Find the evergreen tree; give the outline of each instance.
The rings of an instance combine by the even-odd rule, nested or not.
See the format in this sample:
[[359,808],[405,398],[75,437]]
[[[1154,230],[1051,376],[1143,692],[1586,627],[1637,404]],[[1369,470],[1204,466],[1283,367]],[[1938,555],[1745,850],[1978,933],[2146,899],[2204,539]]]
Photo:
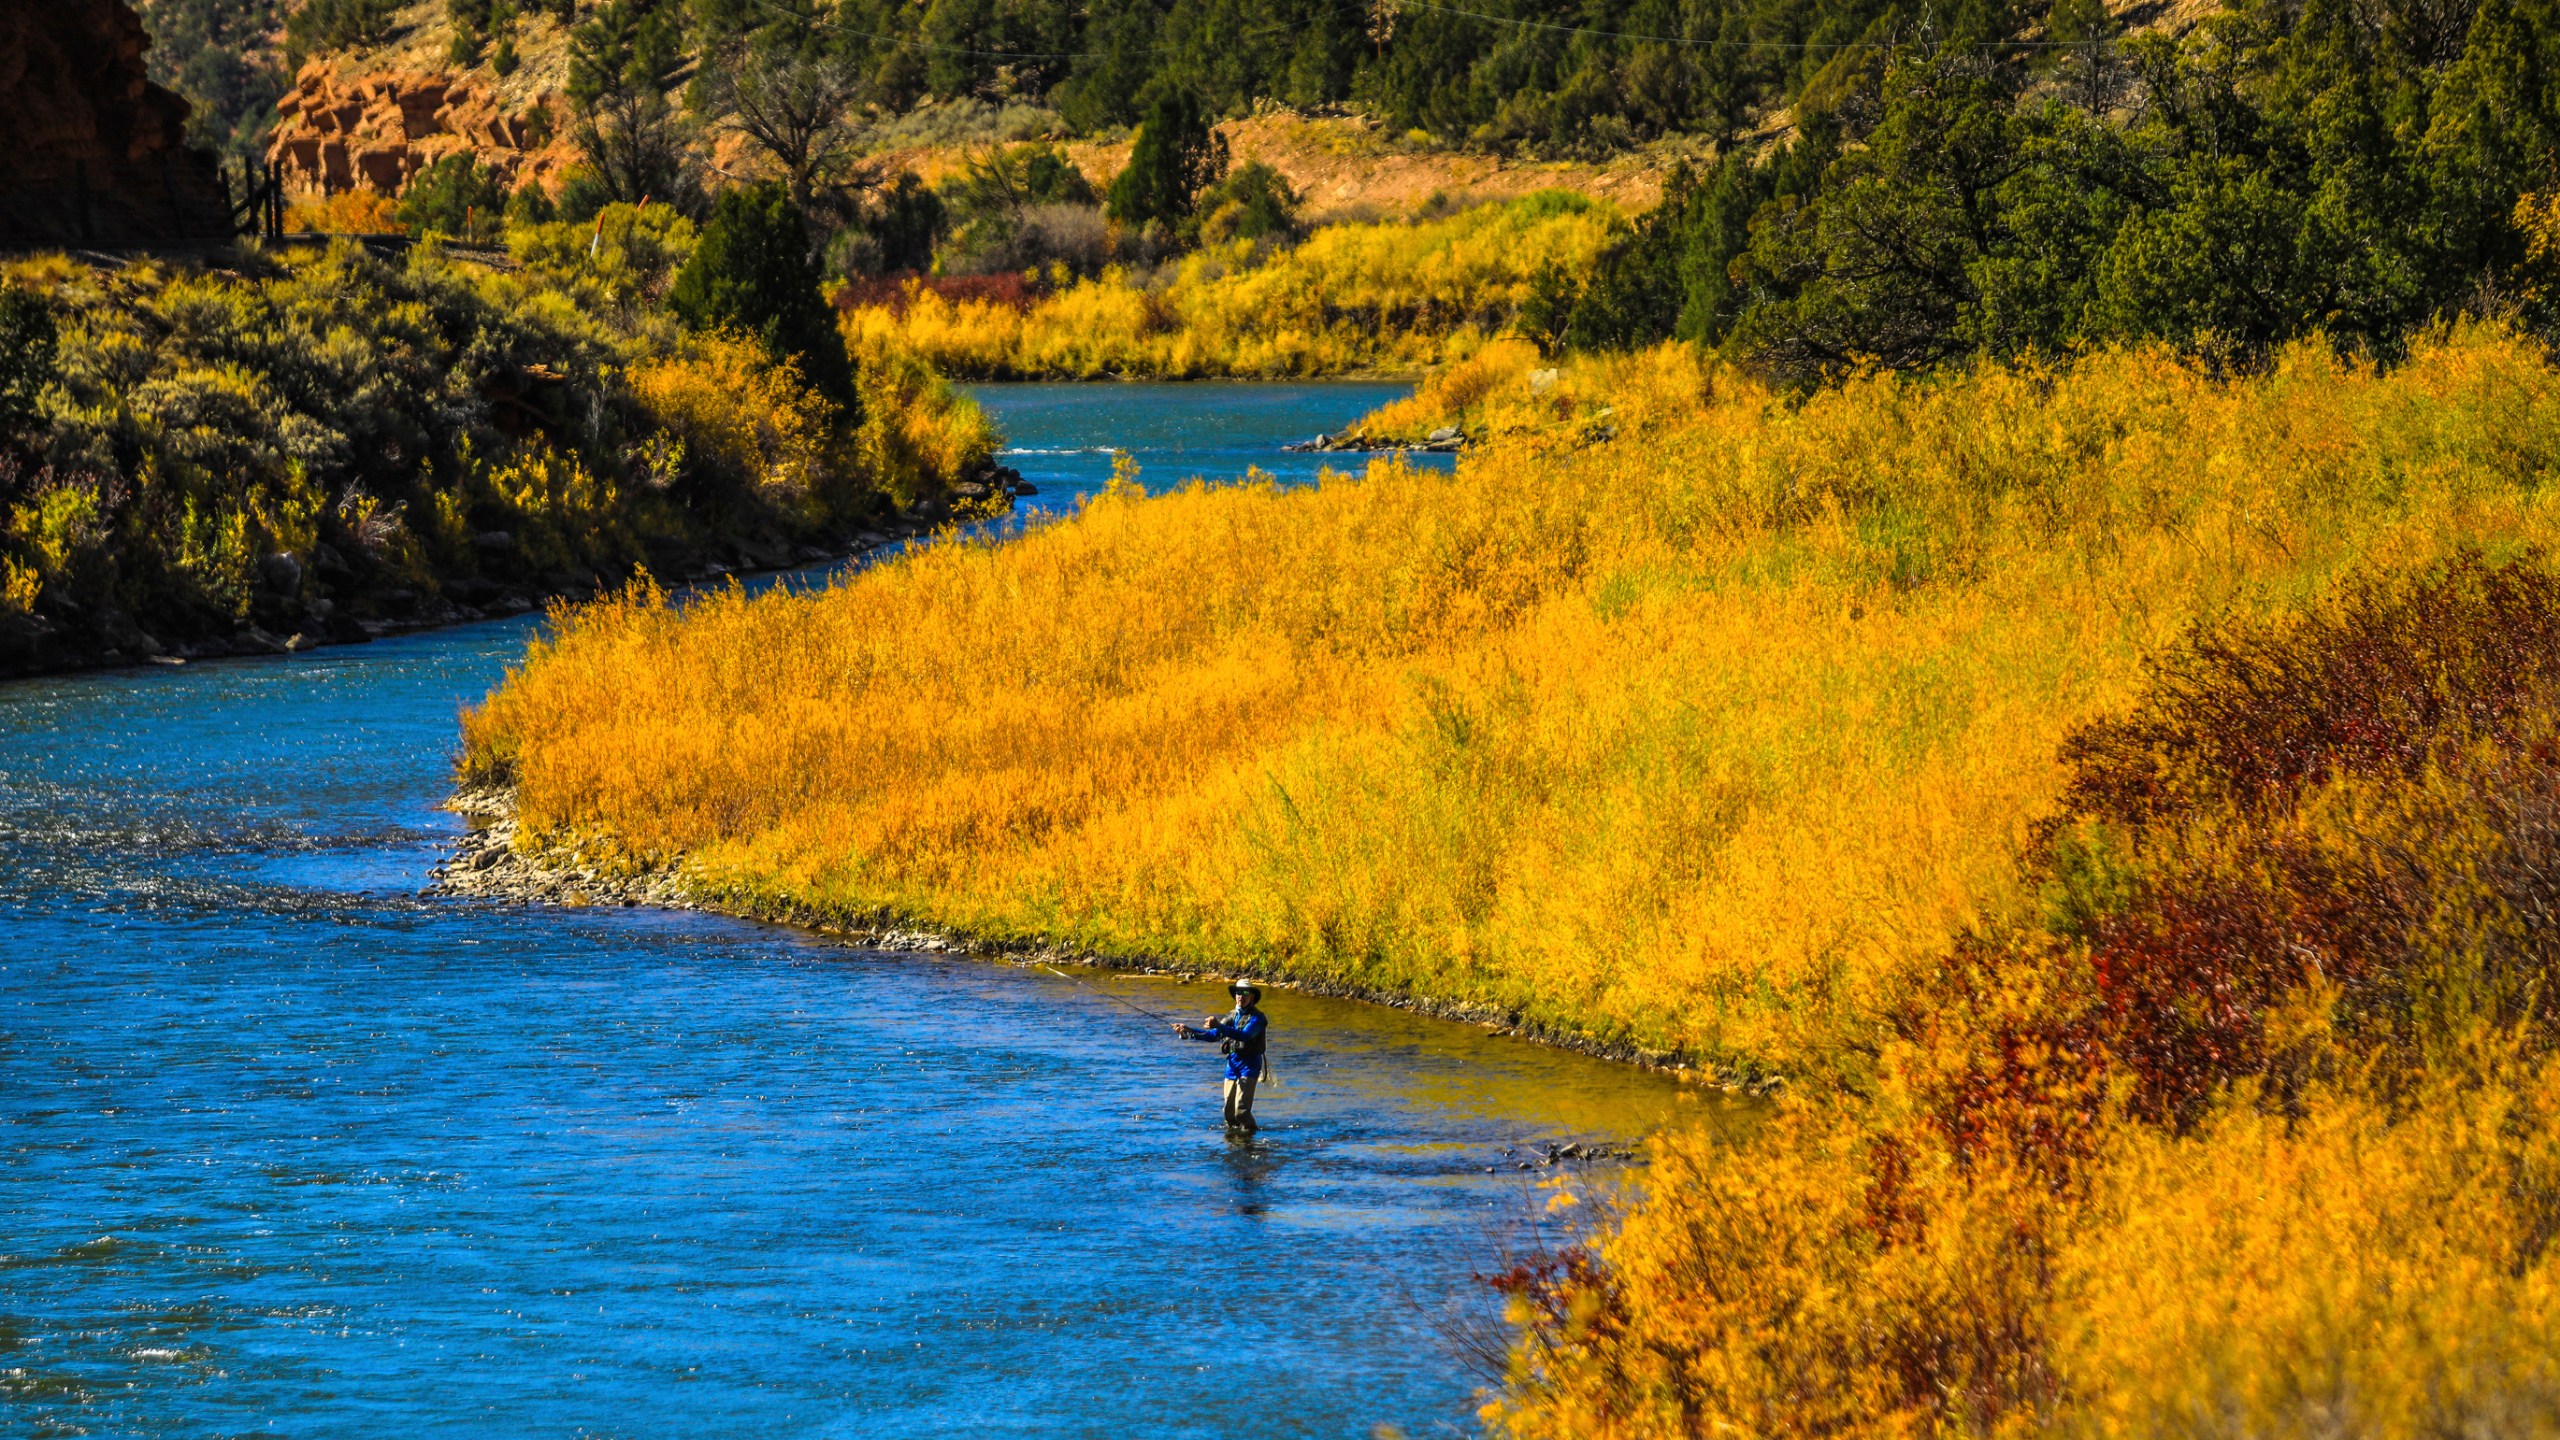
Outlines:
[[802,217],[781,184],[767,183],[729,190],[720,196],[693,254],[669,292],[669,305],[690,329],[734,329],[757,337],[775,358],[795,360],[805,381],[843,408],[848,425],[858,418],[852,368],[832,313],[819,292],[819,271],[811,259]]
[[37,396],[55,380],[58,327],[43,297],[28,289],[13,285],[0,285],[0,437],[18,434],[33,424]]
[[498,171],[479,165],[474,155],[467,152],[444,157],[417,175],[403,193],[395,212],[402,226],[414,233],[436,232],[470,242],[484,243],[498,237],[510,198]]
[[643,93],[662,93],[683,61],[681,18],[672,0],[611,0],[594,11],[589,21],[572,31],[568,95],[581,113],[591,113],[606,100]]
[[449,63],[458,67],[466,67],[477,63],[493,27],[493,0],[447,0],[446,16],[451,35],[447,57]]
[[1975,268],[1995,244],[1996,191],[2020,169],[2020,122],[2014,117],[2013,77],[1981,74],[1958,55],[1942,54],[1896,64],[1886,78],[1886,110],[1864,145],[1833,162],[1819,191],[1784,222],[1759,226],[1743,263],[1760,295],[1742,323],[1742,342],[1774,370],[1804,376],[1871,360],[1901,368],[1935,363],[1964,348],[1963,326],[1980,295]]
[[[573,136],[585,160],[586,185],[603,202],[637,203],[649,197],[695,212],[700,203],[685,131],[665,92],[683,62],[681,12],[675,0],[608,0],[572,31],[568,93],[579,118]],[[564,189],[564,209],[583,208],[589,196],[581,192],[575,207]]]
[[380,44],[389,34],[398,9],[396,0],[309,0],[286,17],[284,50],[288,69],[297,68],[308,56]]
[[526,226],[552,223],[560,217],[558,208],[538,181],[528,180],[509,199],[504,213],[506,222],[509,226]]
[[1106,212],[1112,220],[1135,227],[1153,223],[1172,228],[1191,216],[1199,196],[1226,169],[1226,146],[1213,129],[1199,95],[1187,89],[1170,89],[1155,100],[1133,146],[1129,163],[1110,188]]
[[879,269],[886,273],[927,270],[946,220],[946,208],[936,193],[911,171],[901,173],[894,183],[881,189],[876,206],[865,220],[865,227],[877,245]]
[[1085,28],[1079,54],[1072,63],[1070,75],[1054,95],[1054,102],[1070,125],[1087,132],[1140,119],[1140,97],[1154,75],[1158,60],[1161,18],[1151,0],[1096,0]]
[[288,82],[268,44],[284,13],[278,0],[144,0],[137,6],[154,40],[145,57],[151,77],[190,101],[187,137],[190,143],[215,149],[230,161],[260,161],[277,115],[276,104]]
[[1276,168],[1258,160],[1234,169],[1203,191],[1195,207],[1203,237],[1213,240],[1278,238],[1287,239],[1297,234],[1300,197]]
[[1677,265],[1687,237],[1699,221],[1700,194],[1694,178],[1684,164],[1666,182],[1660,203],[1638,220],[1632,232],[1610,246],[1600,257],[1590,278],[1573,299],[1559,330],[1563,346],[1577,350],[1622,350],[1659,342],[1675,333],[1685,298]]
[[1677,337],[1710,345],[1724,340],[1741,305],[1730,271],[1750,247],[1753,221],[1766,207],[1782,207],[1817,193],[1828,165],[1838,154],[1837,126],[1828,112],[1811,111],[1800,119],[1798,137],[1758,164],[1744,154],[1730,154],[1703,180],[1680,165],[1666,181],[1662,201],[1601,257],[1588,283],[1568,294],[1561,279],[1549,279],[1540,297],[1551,343],[1574,349],[1632,349]]

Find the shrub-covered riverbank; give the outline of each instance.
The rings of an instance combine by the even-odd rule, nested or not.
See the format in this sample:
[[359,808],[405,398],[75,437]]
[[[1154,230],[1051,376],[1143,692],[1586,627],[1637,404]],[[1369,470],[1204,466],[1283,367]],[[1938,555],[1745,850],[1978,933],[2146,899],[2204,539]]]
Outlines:
[[940,544],[816,594],[719,599],[676,612],[645,591],[586,608],[466,721],[465,781],[513,786],[524,847],[570,846],[597,870],[674,866],[692,894],[863,926],[906,921],[1487,1008],[1549,1030],[1799,1082],[1777,1122],[1747,1142],[1670,1133],[1629,1209],[1594,1205],[1586,1240],[1503,1275],[1522,1334],[1493,1424],[1518,1435],[2156,1433],[2205,1408],[2256,1433],[2504,1431],[2547,1423],[2560,1109],[2549,1061],[2550,676],[2559,673],[2559,373],[2533,344],[2471,328],[2424,337],[2387,373],[2299,347],[2263,376],[2217,377],[2153,350],[2097,353],[2064,370],[1984,368],[1922,381],[1874,375],[1790,401],[1678,348],[1550,368],[1492,351],[1364,429],[1466,421],[1478,445],[1451,477],[1384,462],[1316,489],[1117,490],[1076,517],[1000,545]]
[[2560,951],[2550,920],[2560,884],[2552,705],[2560,655],[2560,573],[2542,550],[2430,560],[2393,545],[2290,614],[2207,619],[2162,653],[2131,700],[2074,728],[2061,746],[2062,792],[2040,814],[2016,870],[2033,901],[1968,923],[1933,974],[1891,1007],[1873,1085],[1791,1106],[1759,1143],[1727,1148],[1698,1133],[1662,1137],[1646,1197],[1577,1246],[1504,1276],[1525,1331],[1495,1429],[1514,1436],[2012,1434],[2537,1435],[2560,1423],[2552,1237],[2560,1217],[2560,1035],[2550,994]]
[[1999,901],[2031,818],[2059,792],[2061,736],[2132,692],[2144,662],[2198,615],[2284,606],[2377,550],[2421,560],[2469,539],[2525,540],[2545,523],[2540,461],[2560,384],[2528,345],[2467,333],[2382,376],[2301,351],[2269,378],[2220,382],[2149,351],[2096,356],[2066,374],[1992,370],[1927,384],[1876,377],[1793,404],[1672,350],[1611,364],[1618,439],[1589,444],[1578,427],[1497,441],[1447,477],[1385,465],[1315,490],[1120,491],[1074,519],[999,545],[944,544],[820,594],[664,609],[643,594],[588,610],[471,720],[472,773],[512,775],[530,828],[594,827],[639,855],[691,854],[707,880],[962,926],[1374,980],[1468,997],[1708,1059],[1805,1071],[1862,1070],[1889,997]]
[[1551,191],[1430,220],[1324,226],[1292,248],[1248,240],[1204,247],[1145,280],[1119,269],[1012,300],[946,297],[919,286],[888,301],[849,309],[847,335],[921,356],[946,374],[973,379],[1212,378],[1301,378],[1367,372],[1411,373],[1469,354],[1510,327],[1541,267],[1584,271],[1624,225],[1607,206],[1567,192]]
[[986,489],[994,437],[975,410],[914,361],[876,347],[861,355],[852,407],[802,384],[797,365],[736,330],[685,327],[660,304],[696,245],[695,227],[670,212],[622,209],[594,236],[518,232],[521,267],[504,274],[445,259],[431,246],[393,263],[348,246],[291,259],[244,254],[210,267],[145,261],[110,269],[59,258],[16,262],[0,278],[15,333],[0,451],[0,672],[292,648],[530,605],[647,569],[666,576],[787,564],[941,515],[955,485]]

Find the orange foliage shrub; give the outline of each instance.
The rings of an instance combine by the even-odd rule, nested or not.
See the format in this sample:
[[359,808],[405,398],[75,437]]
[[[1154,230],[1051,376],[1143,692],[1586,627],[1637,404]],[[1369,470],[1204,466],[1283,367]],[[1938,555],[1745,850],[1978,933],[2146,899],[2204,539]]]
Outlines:
[[2468,536],[2548,533],[2554,518],[2536,476],[2507,466],[2560,427],[2560,381],[2527,346],[2484,334],[2438,345],[2386,376],[2305,349],[2269,378],[2218,382],[2150,352],[2096,357],[2061,376],[1992,370],[1930,385],[1877,376],[1794,404],[1671,349],[1617,367],[1616,442],[1500,441],[1447,476],[1386,465],[1308,489],[1130,490],[1004,545],[944,544],[814,596],[699,604],[679,618],[643,595],[579,615],[469,722],[475,774],[508,753],[530,826],[608,832],[636,854],[691,856],[705,882],[754,896],[1134,952],[1164,951],[1503,1008],[1560,1027],[1745,1068],[1860,1069],[1897,1001],[1971,928],[2035,903],[2014,862],[2066,777],[2056,751],[2072,725],[2117,706],[2193,614],[2276,606],[2377,550],[2424,558]]
[[395,198],[370,190],[345,190],[323,197],[307,197],[293,201],[286,209],[283,225],[287,231],[327,234],[364,235],[398,234],[405,228],[397,220]]
[[634,397],[655,422],[685,448],[675,463],[700,465],[808,525],[818,522],[845,500],[833,492],[851,487],[855,459],[839,441],[835,406],[802,384],[795,365],[770,359],[760,344],[743,336],[715,334],[690,337],[671,354],[634,364],[627,376]]
[[842,324],[851,343],[885,343],[924,358],[945,374],[995,379],[1090,378],[1109,375],[1172,378],[1313,376],[1358,371],[1413,371],[1467,355],[1506,328],[1542,263],[1583,270],[1623,226],[1612,210],[1579,196],[1550,191],[1429,221],[1328,226],[1276,255],[1253,240],[1206,246],[1149,281],[1116,268],[1033,298],[1017,290],[976,296],[947,281],[854,292]]
[[715,597],[678,612],[643,590],[574,613],[465,724],[467,779],[513,785],[526,830],[610,857],[677,861],[696,888],[750,905],[909,921],[1268,971],[1501,1009],[1553,1028],[1817,1082],[1750,1141],[1665,1134],[1640,1189],[1576,1251],[1505,1277],[1522,1338],[1491,1425],[1522,1437],[2541,1433],[2560,1428],[2550,1239],[2560,1232],[2560,1089],[2547,1014],[2560,867],[2559,584],[2531,551],[2559,537],[2560,378],[2538,347],[2491,330],[2438,335],[2386,374],[2304,347],[2262,377],[2212,378],[2151,351],[1916,381],[1875,375],[1793,401],[1674,349],[1556,369],[1496,350],[1410,408],[1461,402],[1481,443],[1450,476],[1384,463],[1298,491],[1257,484],[1143,497],[1130,475],[1075,517],[1002,544],[942,543],[814,594]]
[[2201,1413],[2242,1434],[2545,1433],[2560,1420],[2551,1238],[2560,1232],[2560,1071],[2550,994],[2560,969],[2560,839],[2560,576],[2532,559],[2495,567],[2467,555],[2403,578],[2360,580],[2300,618],[2213,627],[2174,649],[2130,712],[2083,727],[2064,748],[2073,768],[2053,837],[2045,932],[1977,943],[1899,1022],[1882,1104],[1803,1106],[1770,1142],[1735,1154],[1694,1135],[1663,1141],[1647,1197],[1577,1266],[1517,1286],[1524,1341],[1512,1395],[1490,1413],[1514,1435],[2164,1432]]

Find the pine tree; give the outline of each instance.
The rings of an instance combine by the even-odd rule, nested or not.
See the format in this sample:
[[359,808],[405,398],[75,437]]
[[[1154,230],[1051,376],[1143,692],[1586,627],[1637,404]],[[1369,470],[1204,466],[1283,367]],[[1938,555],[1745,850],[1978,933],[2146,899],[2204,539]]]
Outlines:
[[848,425],[858,417],[852,367],[830,310],[819,292],[819,270],[810,257],[803,217],[780,184],[767,182],[722,193],[693,254],[669,293],[669,303],[681,320],[692,330],[735,329],[756,336],[774,358],[795,360],[805,381],[845,410]]
[[34,292],[18,286],[0,286],[0,437],[29,428],[36,416],[36,397],[56,379],[57,327],[44,298]]
[[1190,216],[1201,192],[1217,180],[1227,167],[1224,139],[1215,134],[1199,96],[1186,89],[1169,89],[1152,104],[1134,145],[1128,165],[1111,185],[1106,212],[1112,220],[1135,227],[1155,222],[1171,228]]

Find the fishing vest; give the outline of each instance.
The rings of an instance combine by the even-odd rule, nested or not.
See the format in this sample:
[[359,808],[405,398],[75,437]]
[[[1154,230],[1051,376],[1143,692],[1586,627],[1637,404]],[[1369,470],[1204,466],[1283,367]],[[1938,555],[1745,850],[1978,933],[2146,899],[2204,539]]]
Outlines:
[[1220,1054],[1237,1055],[1250,1060],[1257,1060],[1263,1057],[1267,1043],[1268,1021],[1265,1016],[1263,1030],[1250,1038],[1226,1037],[1220,1041]]

